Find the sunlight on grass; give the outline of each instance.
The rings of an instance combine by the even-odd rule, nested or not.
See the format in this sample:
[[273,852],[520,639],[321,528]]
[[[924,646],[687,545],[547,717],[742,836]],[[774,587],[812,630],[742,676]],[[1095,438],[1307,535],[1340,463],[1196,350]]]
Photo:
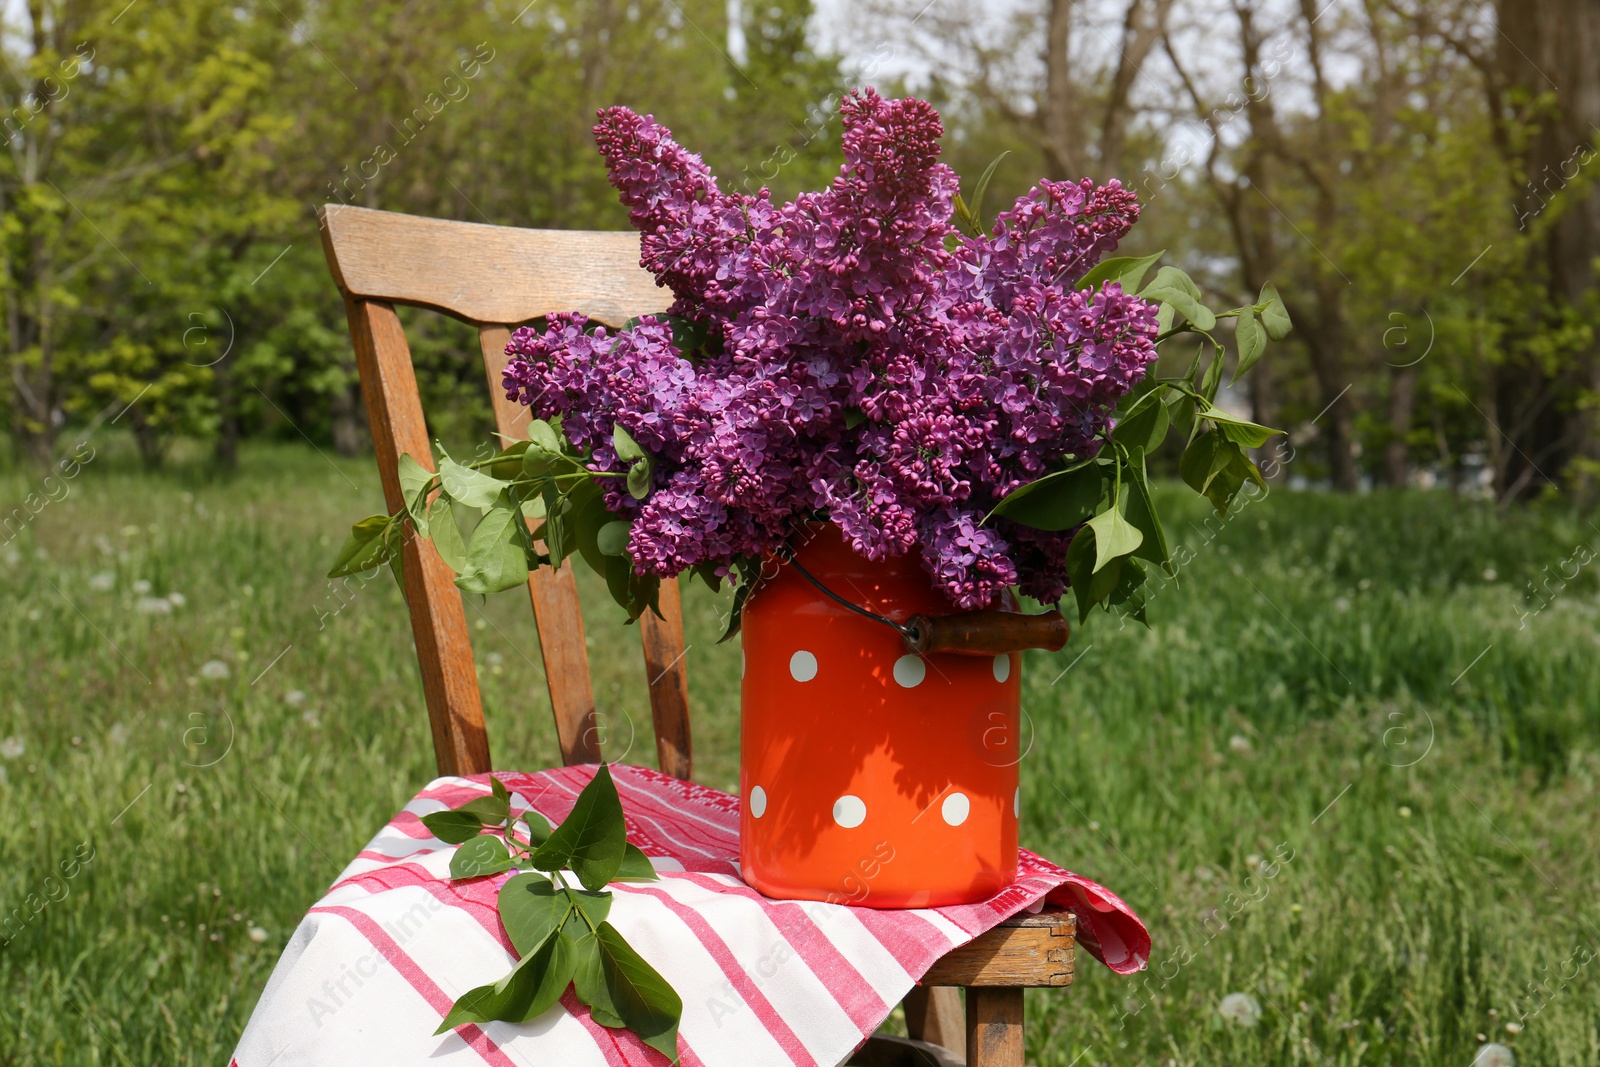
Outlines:
[[[1028,994],[1030,1063],[1470,1063],[1481,1039],[1509,1044],[1524,1063],[1591,1064],[1600,986],[1597,879],[1600,671],[1595,575],[1583,571],[1553,598],[1522,595],[1596,530],[1570,514],[1497,516],[1441,494],[1334,498],[1282,493],[1219,525],[1192,509],[1179,540],[1195,550],[1181,585],[1151,598],[1152,630],[1093,617],[1058,656],[1030,654],[1023,684],[1034,740],[1023,765],[1024,843],[1121,893],[1150,923],[1156,949],[1146,974],[1119,979],[1081,954],[1074,988]],[[430,739],[404,607],[389,575],[331,583],[322,578],[347,524],[382,505],[371,461],[332,461],[300,448],[252,446],[237,479],[212,479],[189,468],[146,475],[111,448],[0,553],[0,923],[0,1063],[224,1064],[282,946],[303,913],[368,837],[434,773]],[[468,608],[497,767],[534,770],[559,759],[526,595],[513,591]],[[725,790],[737,782],[737,644],[716,645],[719,601],[698,585],[685,587],[697,779]],[[585,573],[591,664],[612,758],[655,764],[639,639]],[[3,500],[22,500],[34,486],[27,471],[0,472]]]

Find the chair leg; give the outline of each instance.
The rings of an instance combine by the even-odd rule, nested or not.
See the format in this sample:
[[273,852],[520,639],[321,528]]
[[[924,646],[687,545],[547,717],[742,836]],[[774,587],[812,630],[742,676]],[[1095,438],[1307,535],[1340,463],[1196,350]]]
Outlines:
[[908,1037],[957,1051],[965,1045],[963,1011],[960,989],[952,987],[918,985],[903,999]]
[[989,987],[967,987],[966,994],[967,1067],[1023,1067],[1025,1050],[1023,1026],[1024,1005],[1022,988]]

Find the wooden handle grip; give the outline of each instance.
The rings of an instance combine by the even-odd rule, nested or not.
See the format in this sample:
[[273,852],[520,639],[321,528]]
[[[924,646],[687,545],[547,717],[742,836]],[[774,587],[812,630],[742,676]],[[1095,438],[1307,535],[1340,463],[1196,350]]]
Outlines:
[[1065,645],[1069,635],[1069,624],[1058,610],[1035,615],[995,610],[981,610],[939,617],[916,615],[907,621],[906,646],[914,653],[946,652],[967,655],[995,655],[1035,648],[1057,651]]

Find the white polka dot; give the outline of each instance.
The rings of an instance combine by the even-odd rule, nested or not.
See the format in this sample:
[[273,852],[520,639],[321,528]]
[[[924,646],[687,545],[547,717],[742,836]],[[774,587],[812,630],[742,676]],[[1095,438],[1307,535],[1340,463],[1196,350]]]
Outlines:
[[853,795],[844,795],[837,800],[833,807],[833,818],[838,825],[845,828],[854,828],[859,826],[864,822],[867,812],[866,805],[860,798]]
[[1014,794],[1014,815],[1018,818],[1020,818],[1020,787],[1018,787]]
[[993,663],[993,673],[997,682],[1005,683],[1009,677],[1011,667],[1009,654],[1002,654],[995,657]]
[[752,817],[759,819],[763,816],[767,808],[767,794],[763,787],[756,785],[751,791],[749,801],[749,809]]
[[893,669],[893,675],[896,682],[901,686],[907,688],[912,688],[918,685],[924,680],[926,673],[926,664],[920,656],[914,655],[903,655],[895,663]]
[[812,680],[817,675],[818,665],[816,657],[810,651],[800,650],[792,655],[789,666],[791,675],[796,681],[805,682]]
[[941,813],[945,822],[952,826],[958,826],[964,823],[968,817],[971,805],[969,799],[964,793],[954,792],[946,797],[941,807]]

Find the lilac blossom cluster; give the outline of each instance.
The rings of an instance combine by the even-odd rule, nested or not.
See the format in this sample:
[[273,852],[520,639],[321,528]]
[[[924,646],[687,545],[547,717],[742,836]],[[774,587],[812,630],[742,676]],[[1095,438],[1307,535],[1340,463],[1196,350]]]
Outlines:
[[654,484],[637,502],[613,479],[603,479],[608,507],[632,518],[631,554],[639,571],[667,577],[702,564],[726,575],[737,556],[757,558],[785,543],[798,525],[825,516],[869,560],[916,551],[936,583],[959,608],[990,607],[1008,585],[1048,603],[1062,597],[1069,537],[984,517],[1004,495],[1059,466],[1063,457],[1095,455],[1117,404],[1154,360],[1157,308],[1110,283],[1093,292],[1073,283],[1111,250],[1139,216],[1135,195],[1119,185],[1042,181],[1000,216],[990,233],[948,242],[958,178],[938,157],[943,130],[937,112],[923,100],[887,100],[868,88],[842,102],[844,167],[830,187],[779,206],[765,189],[755,195],[721,192],[708,167],[652,118],[618,106],[602,111],[595,133],[613,183],[642,237],[642,263],[676,296],[668,315],[694,324],[707,341],[685,350],[675,344],[672,318],[648,316],[616,333],[574,314],[551,315],[544,332],[524,327],[513,334],[504,382],[508,394],[545,418],[562,416],[564,432],[600,472],[624,470],[611,441],[619,423],[654,460]]

